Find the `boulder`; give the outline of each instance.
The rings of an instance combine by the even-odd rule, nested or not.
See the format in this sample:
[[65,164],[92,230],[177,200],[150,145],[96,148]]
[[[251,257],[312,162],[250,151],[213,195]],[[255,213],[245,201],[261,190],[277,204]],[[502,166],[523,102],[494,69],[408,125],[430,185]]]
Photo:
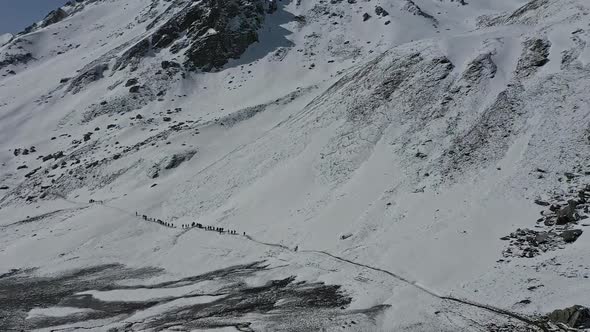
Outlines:
[[167,170],[172,169],[177,167],[184,162],[191,159],[196,153],[196,151],[188,151],[186,152],[172,155],[169,159],[164,167]]
[[568,230],[564,231],[558,235],[567,243],[571,243],[575,242],[578,238],[583,232],[583,231],[578,229],[574,229],[572,230]]
[[104,76],[104,72],[108,70],[110,66],[106,63],[96,64],[93,64],[86,67],[74,78],[69,82],[71,82],[68,88],[68,92],[71,92],[75,94],[81,91],[86,86],[103,78]]
[[548,315],[549,320],[555,323],[561,323],[565,324],[571,328],[582,329],[590,328],[590,309],[586,307],[579,305],[575,305],[564,309],[558,309],[554,311]]
[[546,243],[549,239],[549,234],[545,232],[541,232],[536,235],[534,240],[535,240],[536,243],[541,244]]
[[[10,65],[16,66],[17,65],[22,64],[24,65],[33,60],[33,58],[32,53],[19,53],[17,54],[6,54],[2,57],[5,59],[0,61],[0,69],[4,68]],[[7,72],[12,75],[16,74],[15,73],[12,69]]]
[[389,13],[380,6],[376,6],[375,9],[375,11],[376,15],[384,17],[389,15]]
[[557,224],[560,225],[564,225],[570,222],[575,222],[576,220],[575,216],[576,208],[577,203],[573,200],[569,200],[567,206],[563,207],[557,211]]
[[162,61],[161,64],[162,69],[175,68],[180,68],[180,64],[176,62],[172,61]]
[[138,84],[138,79],[136,78],[132,78],[126,81],[128,82],[125,83],[125,87],[128,87],[133,86]]
[[547,202],[540,199],[536,199],[535,198],[534,203],[541,206],[548,206],[551,204]]
[[33,175],[38,171],[42,168],[41,167],[37,167],[39,168],[36,168],[30,172],[25,175],[25,178],[28,178]]

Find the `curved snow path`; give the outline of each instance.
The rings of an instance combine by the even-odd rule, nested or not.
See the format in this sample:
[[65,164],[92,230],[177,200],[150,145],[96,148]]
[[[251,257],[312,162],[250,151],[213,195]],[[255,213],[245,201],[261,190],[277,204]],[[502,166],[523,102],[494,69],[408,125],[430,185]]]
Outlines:
[[454,302],[485,310],[496,314],[506,316],[517,320],[546,332],[550,331],[543,322],[539,322],[525,315],[490,305],[480,303],[470,300],[456,297],[449,295],[443,295],[415,281],[409,279],[391,271],[365,264],[360,263],[341,257],[322,250],[295,250],[281,244],[268,243],[259,241],[248,235],[243,236],[251,241],[264,245],[278,248],[292,252],[309,253],[324,255],[339,261],[357,266],[386,274],[421,291],[441,300]]
[[[297,250],[293,249],[281,244],[265,242],[256,239],[249,235],[237,235],[247,240],[261,245],[268,246],[295,253],[307,253],[323,255],[338,261],[386,274],[393,278],[432,296],[441,300],[453,302],[484,310],[495,314],[504,316],[515,319],[535,328],[539,329],[544,332],[550,332],[550,329],[541,321],[537,321],[533,318],[516,312],[490,305],[481,303],[467,299],[455,297],[450,295],[443,295],[415,281],[388,270],[361,263],[359,263],[343,257],[335,255],[323,250],[309,250],[311,249]],[[130,212],[118,207],[107,205],[103,202],[98,201],[93,204],[116,210],[132,217],[141,218],[134,213]],[[82,205],[91,205],[69,200],[64,197],[60,197],[71,203]],[[182,229],[182,232],[176,236],[176,238],[193,229],[193,228]]]

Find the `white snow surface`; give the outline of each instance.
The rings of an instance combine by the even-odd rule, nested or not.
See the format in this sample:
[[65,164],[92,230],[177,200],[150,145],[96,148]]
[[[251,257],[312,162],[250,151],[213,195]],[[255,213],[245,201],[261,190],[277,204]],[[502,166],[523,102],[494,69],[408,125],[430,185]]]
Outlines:
[[0,46],[2,46],[9,42],[13,37],[13,35],[9,33],[5,33],[0,35]]
[[[36,275],[55,275],[80,268],[115,263],[133,268],[154,267],[166,271],[152,283],[202,274],[234,265],[263,261],[270,267],[245,282],[253,288],[290,275],[301,281],[339,285],[351,297],[350,310],[389,305],[370,325],[348,329],[394,331],[481,331],[455,312],[485,323],[504,317],[439,299],[448,295],[529,315],[540,315],[575,304],[590,306],[590,233],[587,229],[574,244],[530,258],[515,258],[498,262],[507,243],[499,239],[520,228],[534,228],[543,208],[532,201],[572,189],[563,173],[577,173],[580,186],[589,182],[590,88],[590,3],[584,0],[548,0],[519,16],[511,15],[527,1],[470,1],[464,6],[454,1],[413,1],[436,21],[405,11],[406,1],[281,1],[277,12],[267,15],[257,43],[218,70],[174,75],[160,83],[148,82],[163,60],[182,61],[182,56],[164,50],[147,56],[136,72],[112,70],[116,58],[145,34],[147,25],[176,1],[113,0],[92,1],[60,22],[14,37],[0,36],[1,54],[32,53],[32,61],[0,67],[0,188],[0,242],[0,274],[34,267]],[[90,289],[82,293],[103,301],[143,301],[180,296],[168,303],[112,319],[87,322],[84,326],[99,331],[156,316],[172,308],[222,300],[223,279],[170,288],[119,290]],[[548,40],[548,63],[530,70],[520,69],[527,39]],[[165,95],[141,104],[123,87],[129,78],[166,89]],[[76,93],[68,90],[69,83],[92,62],[109,64],[102,78],[88,84]],[[32,308],[27,318],[84,313],[82,308]],[[468,75],[470,65],[486,53],[496,70],[488,76],[485,62],[475,78]],[[237,236],[181,227],[194,222],[237,231]],[[195,153],[176,168],[163,168],[173,155]],[[87,116],[103,101],[116,106],[109,113]],[[130,112],[118,110],[117,97],[139,105]],[[37,157],[63,151],[67,158],[45,162]],[[176,225],[174,229],[141,219],[143,214]],[[33,147],[37,152],[15,156],[14,149]],[[381,18],[373,10],[380,4],[390,15]],[[506,94],[512,103],[510,108],[499,102]],[[169,129],[182,121],[189,129]],[[41,166],[30,179],[24,175]],[[548,172],[539,179],[537,168]],[[373,16],[364,23],[362,13]],[[101,160],[97,167],[84,166]]]

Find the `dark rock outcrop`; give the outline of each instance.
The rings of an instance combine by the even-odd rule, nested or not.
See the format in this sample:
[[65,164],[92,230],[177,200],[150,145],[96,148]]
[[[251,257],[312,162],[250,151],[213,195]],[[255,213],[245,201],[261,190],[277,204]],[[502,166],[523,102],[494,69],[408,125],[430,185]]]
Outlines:
[[494,78],[497,71],[497,66],[493,61],[491,53],[485,53],[478,56],[472,61],[469,64],[462,76],[462,78],[471,84],[475,84],[479,83],[483,79],[490,79]]
[[389,15],[389,13],[384,9],[380,6],[376,6],[375,9],[375,13],[377,16],[381,16],[384,17]]
[[570,200],[567,205],[563,207],[557,211],[557,216],[556,223],[559,225],[564,225],[571,222],[575,222],[577,219],[575,215],[576,213],[576,203],[574,200]]
[[[227,63],[229,59],[238,58],[250,45],[258,40],[258,30],[261,26],[265,16],[263,0],[205,0],[197,3],[188,2],[185,7],[163,24],[147,37],[138,42],[123,54],[118,60],[114,68],[116,70],[122,70],[130,65],[132,71],[137,68],[138,63],[151,51],[157,52],[162,49],[169,48],[172,53],[179,53],[184,50],[184,66],[188,69],[200,69],[206,71],[221,67]],[[173,63],[167,62],[163,67],[169,68]],[[148,25],[148,29],[154,28],[155,24]]]
[[413,14],[414,15],[421,16],[430,21],[434,24],[432,25],[438,25],[438,20],[433,16],[423,11],[414,1],[410,0],[406,0],[406,3],[403,9]]
[[568,308],[562,309],[558,309],[554,311],[548,315],[549,320],[555,323],[562,323],[572,328],[579,329],[583,329],[590,328],[590,309],[586,307],[579,305],[575,305]]
[[68,91],[72,91],[74,94],[79,92],[86,86],[91,83],[99,80],[104,77],[104,73],[108,68],[108,64],[98,64],[87,69],[71,80],[71,82],[68,88]]
[[43,28],[59,22],[63,20],[70,15],[62,8],[58,8],[50,12],[41,22],[32,24],[24,29],[22,33],[25,34],[32,32],[40,28]]
[[133,86],[138,84],[138,79],[136,78],[132,78],[126,81],[128,82],[125,83],[125,87],[128,87]]
[[191,159],[196,153],[196,151],[188,151],[188,152],[177,154],[172,155],[169,159],[164,167],[167,170],[172,169],[177,167],[184,162]]
[[581,230],[577,229],[573,229],[571,230],[567,230],[563,232],[559,235],[566,243],[571,243],[575,242],[578,238],[584,232]]
[[14,65],[13,66],[21,64],[26,64],[32,60],[33,60],[33,58],[32,53],[22,53],[18,54],[8,54],[4,55],[4,60],[0,60],[0,69],[1,69],[10,65]]
[[67,17],[68,13],[59,7],[58,9],[52,11],[46,16],[41,25],[41,27],[46,27],[52,24],[54,24],[61,21]]
[[549,62],[549,51],[551,46],[551,42],[545,39],[540,39],[529,39],[523,43],[523,50],[520,58],[517,64],[516,73],[521,78],[529,76],[533,74],[542,66]]

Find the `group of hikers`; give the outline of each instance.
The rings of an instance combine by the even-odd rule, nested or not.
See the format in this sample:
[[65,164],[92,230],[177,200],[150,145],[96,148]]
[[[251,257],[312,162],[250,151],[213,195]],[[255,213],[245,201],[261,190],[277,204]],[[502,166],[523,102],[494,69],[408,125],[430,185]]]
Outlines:
[[[226,230],[225,228],[221,227],[205,226],[199,223],[194,222],[190,224],[181,224],[182,228],[197,228],[206,230],[219,232],[220,234],[225,233],[227,233],[231,235],[236,235],[239,233],[235,230]],[[245,231],[243,234],[245,235]]]
[[[203,225],[199,223],[193,222],[190,224],[183,224],[180,226],[184,229],[195,228],[203,229],[203,230],[219,232],[221,234],[226,233],[232,235],[236,235],[239,233],[235,230],[227,230],[222,227],[216,227]],[[178,228],[174,224],[167,222],[160,220],[162,219],[151,218],[146,215],[141,215],[142,219],[146,221],[155,222],[163,226],[171,228]],[[136,216],[140,216],[138,212],[136,212]],[[246,234],[244,231],[243,233],[244,237]]]
[[[176,228],[176,226],[174,224],[162,221],[161,219],[151,218],[146,215],[141,215],[142,219],[146,221],[155,222],[163,226],[171,228]],[[135,216],[139,216],[139,214],[140,213],[136,212]]]
[[[232,235],[238,235],[238,232],[235,230],[227,230],[222,227],[216,227],[204,225],[200,223],[193,222],[190,224],[183,224],[180,226],[184,229],[195,228],[203,229],[203,230],[219,232],[221,234],[226,233]],[[157,223],[164,227],[173,228],[178,228],[175,224],[161,220],[162,219],[152,218],[146,215],[140,215],[139,212],[135,212],[135,217],[141,217],[143,220]],[[89,201],[90,204],[95,203],[104,204],[104,201],[91,199]],[[243,232],[244,237],[247,232]]]

